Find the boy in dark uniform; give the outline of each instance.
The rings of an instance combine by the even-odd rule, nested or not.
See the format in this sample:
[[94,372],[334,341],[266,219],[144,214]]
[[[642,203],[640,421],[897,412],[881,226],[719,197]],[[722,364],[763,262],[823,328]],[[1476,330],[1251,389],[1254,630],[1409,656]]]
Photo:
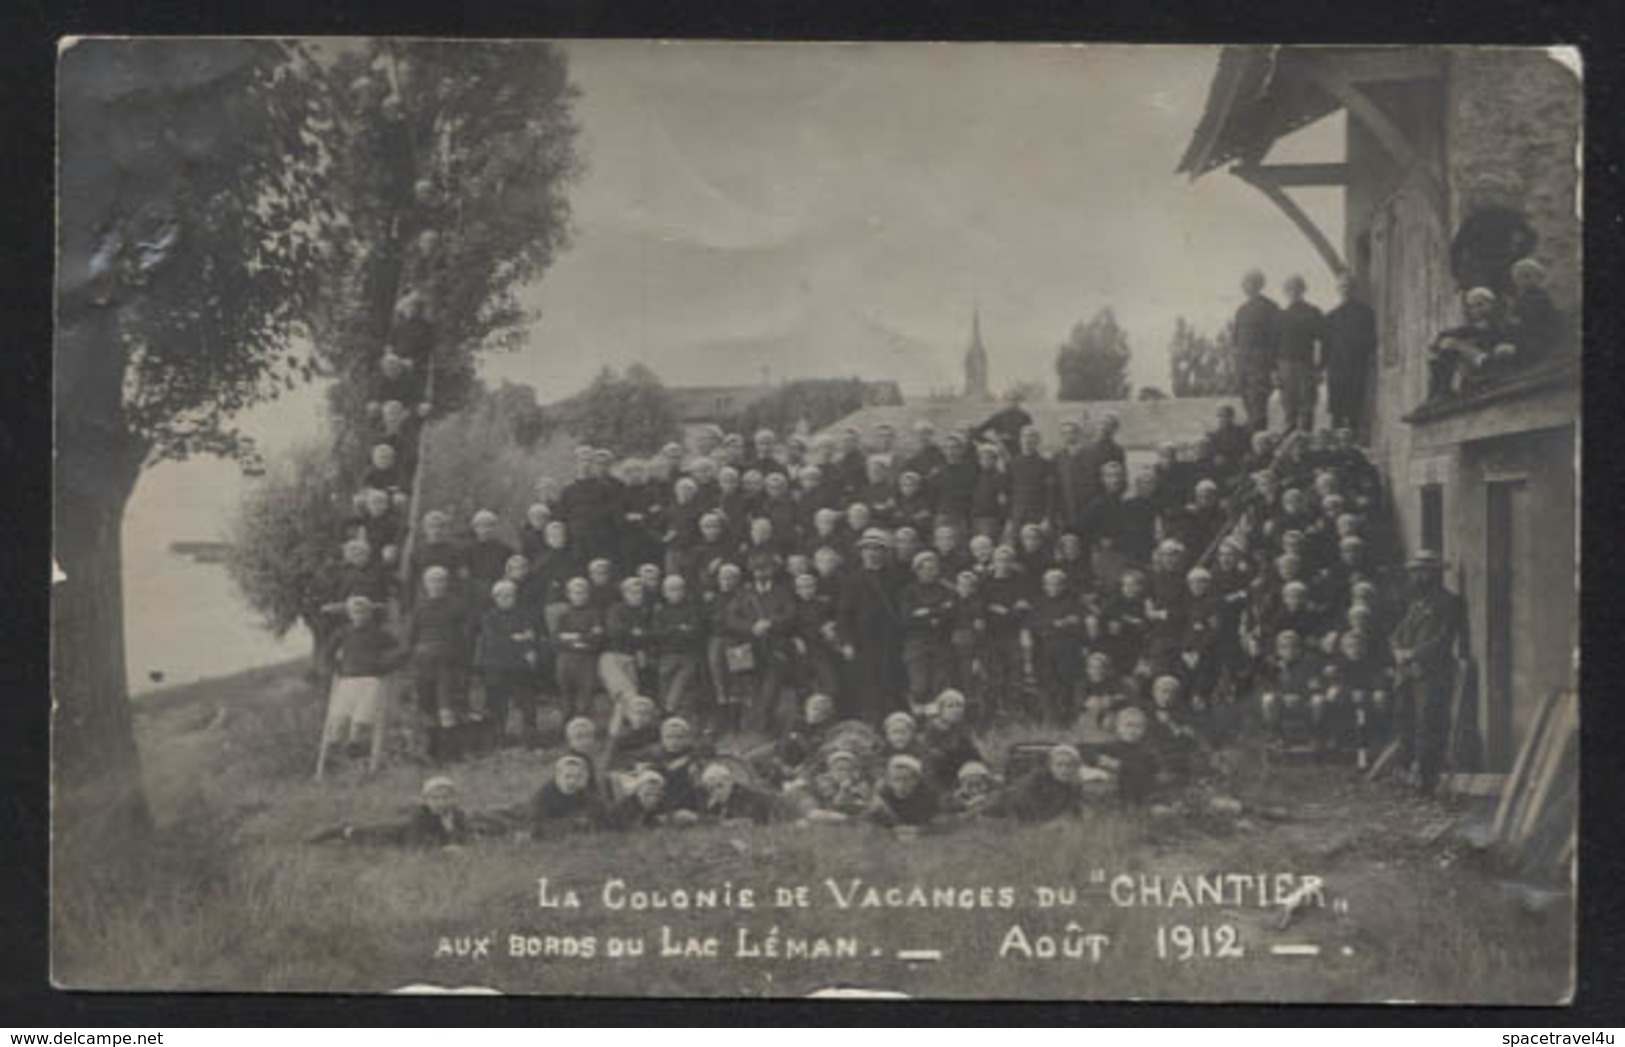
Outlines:
[[570,579],[566,587],[568,605],[558,616],[552,638],[555,654],[555,667],[562,714],[567,719],[590,712],[593,694],[598,683],[598,656],[604,641],[604,628],[600,612],[590,602],[590,585],[584,577]]
[[908,705],[916,714],[950,685],[953,662],[951,641],[952,617],[957,598],[953,589],[940,580],[940,566],[935,553],[928,550],[916,554],[912,563],[915,580],[902,588],[899,599],[904,631],[903,657],[908,686]]
[[804,573],[795,576],[796,616],[794,634],[797,668],[794,674],[799,690],[824,694],[838,700],[840,685],[840,651],[842,642],[836,617],[834,597],[821,592],[818,577]]
[[1305,652],[1299,633],[1288,630],[1279,633],[1275,638],[1274,646],[1275,656],[1264,677],[1264,689],[1260,697],[1260,709],[1264,724],[1272,739],[1278,743],[1307,739],[1312,731],[1311,719],[1319,716],[1310,709],[1324,704],[1318,668]]
[[528,810],[529,829],[532,839],[542,840],[598,830],[604,826],[605,809],[598,795],[590,786],[589,770],[585,761],[578,756],[564,755],[555,762],[551,779],[542,785],[532,797]]
[[662,601],[653,614],[650,637],[655,659],[661,707],[669,714],[691,715],[697,712],[703,699],[704,688],[706,628],[703,609],[698,600],[690,597],[686,580],[680,574],[665,576],[661,584]]
[[473,629],[472,616],[463,595],[452,592],[449,572],[442,566],[426,568],[422,578],[422,594],[414,608],[407,636],[407,646],[411,649],[420,709],[430,718],[428,756],[438,763],[458,756],[457,731],[467,718],[467,676]]
[[477,594],[488,594],[494,583],[503,577],[507,560],[515,553],[514,549],[498,537],[500,521],[497,515],[489,510],[481,509],[472,516],[471,523],[474,539],[464,552],[472,591]]
[[1054,726],[1070,723],[1077,713],[1075,692],[1082,665],[1086,629],[1083,608],[1075,596],[1063,571],[1051,568],[1042,575],[1042,591],[1035,601],[1029,620],[1035,648],[1034,657],[1043,721]]
[[888,759],[882,784],[875,792],[873,804],[866,815],[867,820],[884,828],[917,831],[930,825],[938,816],[940,808],[936,794],[925,781],[923,763],[918,757],[899,753]]
[[1008,716],[1025,710],[1020,709],[1020,684],[1031,650],[1031,636],[1027,629],[1027,618],[1030,613],[1033,590],[1030,580],[1020,574],[1014,550],[1007,546],[1000,546],[995,549],[990,575],[979,584],[987,624],[984,663],[987,679],[987,699],[990,713]]
[[998,446],[985,443],[977,445],[977,472],[971,489],[969,510],[972,528],[975,533],[997,540],[1002,536],[1010,505],[1010,487],[1009,476],[1001,467]]
[[1047,523],[1055,507],[1056,477],[1054,463],[1040,452],[1041,435],[1035,427],[1029,425],[1020,430],[1019,449],[1009,463],[1010,491],[1010,521],[1016,527],[1031,524]]
[[976,459],[968,454],[964,438],[959,433],[951,433],[944,443],[945,462],[938,472],[933,491],[938,524],[952,524],[962,535],[969,532],[974,494],[980,474],[980,470]]
[[473,663],[482,679],[485,699],[484,721],[487,737],[484,741],[486,748],[495,748],[505,742],[510,709],[516,706],[520,710],[523,736],[528,745],[536,739],[536,675],[540,657],[539,618],[519,606],[519,587],[512,581],[505,579],[494,584],[491,590],[491,604],[481,617]]

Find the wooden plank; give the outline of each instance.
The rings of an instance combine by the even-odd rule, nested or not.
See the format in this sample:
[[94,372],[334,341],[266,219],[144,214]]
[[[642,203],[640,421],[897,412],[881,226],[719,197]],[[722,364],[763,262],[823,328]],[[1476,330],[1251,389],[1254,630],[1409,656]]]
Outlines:
[[1366,49],[1338,53],[1327,59],[1352,81],[1363,82],[1427,79],[1439,79],[1445,74],[1443,55],[1425,49],[1393,47]]
[[1378,141],[1401,171],[1415,175],[1420,181],[1424,195],[1440,228],[1448,228],[1448,209],[1440,173],[1425,161],[1385,111],[1340,70],[1332,67],[1312,67],[1306,71],[1309,78],[1340,101],[1351,117],[1363,125]]
[[1554,691],[1549,693],[1541,705],[1531,726],[1530,733],[1519,750],[1508,778],[1491,829],[1491,838],[1499,840],[1505,831],[1520,800],[1526,790],[1529,771],[1556,707],[1559,692]]
[[1248,165],[1249,181],[1256,179],[1267,181],[1278,186],[1347,186],[1351,180],[1351,167],[1345,163],[1282,163],[1262,165]]
[[1482,797],[1499,796],[1505,787],[1507,775],[1495,773],[1456,773],[1444,776],[1441,783],[1447,792],[1461,796]]
[[1562,718],[1559,710],[1548,723],[1545,733],[1535,753],[1515,808],[1506,827],[1504,841],[1516,847],[1524,838],[1533,812],[1536,808],[1535,799],[1543,784],[1550,780],[1550,770],[1555,758],[1554,750],[1558,727]]
[[1512,831],[1512,839],[1515,844],[1520,844],[1527,840],[1538,824],[1554,793],[1576,780],[1577,720],[1575,714],[1577,702],[1564,701],[1562,711],[1549,731],[1549,739],[1539,773],[1532,781],[1533,791]]

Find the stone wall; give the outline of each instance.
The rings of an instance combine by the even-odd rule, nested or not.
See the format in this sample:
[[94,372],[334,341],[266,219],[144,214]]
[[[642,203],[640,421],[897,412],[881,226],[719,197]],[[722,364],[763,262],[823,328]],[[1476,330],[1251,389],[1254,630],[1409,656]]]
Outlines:
[[1539,48],[1463,49],[1450,52],[1447,159],[1453,226],[1459,224],[1468,188],[1482,175],[1514,176],[1523,184],[1525,209],[1541,240],[1536,255],[1549,272],[1549,287],[1558,305],[1577,315],[1581,300],[1578,148],[1581,130],[1582,90],[1576,73]]

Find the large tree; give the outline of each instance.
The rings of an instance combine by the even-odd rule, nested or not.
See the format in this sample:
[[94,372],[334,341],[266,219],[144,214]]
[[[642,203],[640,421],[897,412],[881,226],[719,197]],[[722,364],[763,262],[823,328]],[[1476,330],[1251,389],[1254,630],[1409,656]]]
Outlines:
[[318,239],[329,211],[317,190],[322,180],[321,95],[308,61],[284,45],[262,41],[78,40],[62,49],[58,73],[58,244],[54,395],[55,408],[54,555],[65,577],[53,590],[53,747],[58,821],[96,821],[105,832],[139,830],[147,824],[126,685],[121,576],[121,528],[127,502],[144,467],[198,453],[252,457],[252,445],[230,426],[232,414],[301,379],[310,361],[296,350],[300,319],[320,278]]
[[652,369],[640,363],[633,363],[621,374],[606,366],[570,405],[576,421],[569,427],[579,438],[593,446],[609,448],[624,454],[652,453],[668,441],[681,439],[682,429],[672,396]]
[[1108,307],[1100,310],[1088,322],[1075,325],[1069,339],[1058,348],[1056,365],[1059,382],[1058,399],[1063,401],[1122,400],[1129,396],[1130,389],[1127,372],[1131,351],[1127,333],[1117,322],[1112,310]]
[[422,399],[435,417],[454,413],[470,400],[479,354],[523,345],[533,318],[522,306],[517,292],[536,280],[568,243],[569,213],[565,187],[580,171],[571,105],[575,96],[562,50],[547,44],[373,41],[340,54],[330,71],[337,127],[332,183],[334,203],[345,226],[346,249],[315,315],[323,366],[337,378],[329,397],[341,483],[354,481],[365,464],[369,422],[384,350],[411,361],[422,382]]

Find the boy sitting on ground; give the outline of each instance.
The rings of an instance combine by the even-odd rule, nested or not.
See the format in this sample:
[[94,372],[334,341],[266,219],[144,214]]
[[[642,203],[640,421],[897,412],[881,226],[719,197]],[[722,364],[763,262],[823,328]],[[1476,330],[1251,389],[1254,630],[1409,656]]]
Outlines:
[[590,788],[595,792],[602,794],[606,788],[599,773],[597,764],[598,732],[596,724],[584,715],[569,719],[563,731],[566,748],[562,755],[571,755],[580,758],[587,768]]
[[887,715],[882,724],[882,744],[877,758],[883,765],[895,755],[907,755],[923,762],[927,754],[919,735],[917,722],[909,713],[897,711]]
[[952,814],[972,816],[982,813],[1000,794],[1001,783],[987,764],[979,760],[971,760],[959,768],[953,790],[944,799],[944,809]]
[[611,809],[607,818],[608,827],[621,831],[658,828],[692,821],[694,812],[672,808],[667,799],[664,778],[656,771],[645,769],[635,773],[628,782],[626,793]]
[[1389,696],[1391,688],[1387,667],[1373,654],[1367,634],[1357,629],[1350,629],[1341,634],[1337,643],[1337,654],[1329,660],[1323,672],[1327,711],[1323,724],[1331,747],[1338,748],[1353,742],[1357,768],[1364,771],[1369,765],[1371,750],[1382,743],[1389,729]]
[[866,815],[867,820],[888,829],[916,832],[930,825],[940,812],[937,797],[924,778],[924,768],[920,758],[904,753],[895,753],[887,759],[884,778]]
[[862,759],[850,749],[837,748],[830,751],[824,759],[823,770],[791,785],[786,794],[793,796],[803,812],[803,818],[810,822],[843,822],[862,816],[873,804],[875,788],[864,772]]
[[825,694],[813,693],[804,700],[802,719],[785,730],[778,739],[756,749],[747,758],[753,772],[775,789],[803,775],[816,758],[836,720],[836,707],[833,699]]
[[1184,700],[1182,680],[1172,675],[1161,675],[1153,682],[1148,739],[1157,763],[1160,783],[1166,785],[1186,780],[1197,768],[1206,744],[1190,717]]
[[1260,697],[1261,717],[1273,743],[1280,745],[1310,740],[1324,700],[1316,666],[1305,653],[1299,633],[1286,629],[1275,638],[1275,659],[1264,675],[1264,689]]
[[624,786],[629,776],[627,772],[654,756],[661,739],[660,711],[657,703],[647,696],[637,695],[627,703],[627,716],[617,729],[611,729],[605,760],[606,770],[618,786]]
[[1073,726],[1073,731],[1081,752],[1087,754],[1118,741],[1113,726],[1113,719],[1118,709],[1128,704],[1128,695],[1122,680],[1113,670],[1110,657],[1103,651],[1096,651],[1089,654],[1085,662],[1085,672],[1081,687],[1081,712]]
[[731,768],[723,763],[711,763],[705,767],[700,779],[701,799],[696,813],[701,821],[731,825],[748,823],[764,824],[777,819],[780,813],[776,796],[760,791],[737,781]]
[[1157,782],[1158,770],[1155,756],[1147,742],[1149,719],[1145,711],[1135,705],[1121,710],[1114,718],[1115,743],[1095,757],[1095,765],[1109,774],[1112,793],[1121,805],[1132,808],[1141,806],[1151,799]]
[[954,788],[960,770],[966,763],[983,761],[984,757],[967,722],[967,700],[962,692],[951,688],[941,692],[927,710],[928,716],[920,737],[924,752],[924,764],[930,784],[940,792]]
[[599,796],[590,786],[591,778],[588,763],[579,756],[565,754],[555,761],[551,778],[541,786],[533,796],[528,806],[528,827],[532,839],[547,839],[595,830],[603,826],[605,811]]
[[1036,768],[996,800],[986,806],[983,812],[991,816],[1008,817],[1025,823],[1042,823],[1065,817],[1080,817],[1085,805],[1085,779],[1106,781],[1107,773],[1096,767],[1085,765],[1079,751],[1071,745],[1061,744],[1050,748],[1044,767]]

